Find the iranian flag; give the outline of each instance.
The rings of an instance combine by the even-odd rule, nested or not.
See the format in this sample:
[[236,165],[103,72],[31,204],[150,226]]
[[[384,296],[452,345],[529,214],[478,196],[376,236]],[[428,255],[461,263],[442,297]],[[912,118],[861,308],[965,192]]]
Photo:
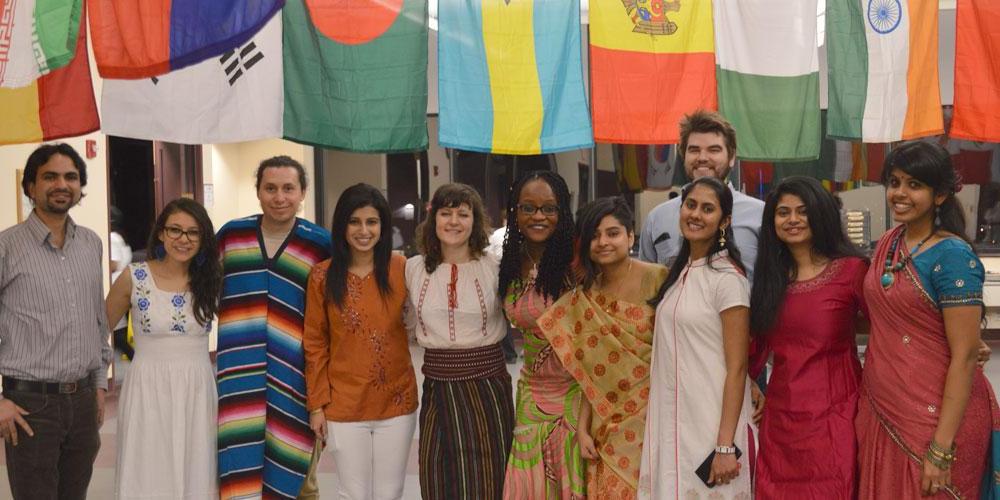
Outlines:
[[75,54],[84,0],[0,0],[0,88],[17,88],[27,86],[43,75],[69,64]]
[[829,97],[828,130],[832,137],[882,143],[941,134],[943,129],[938,69],[938,2],[925,0],[829,0],[827,12],[827,44],[829,71]]
[[719,110],[735,127],[739,139],[737,154],[742,159],[772,161],[810,160],[819,157],[821,132],[820,121],[817,33],[817,0],[716,0],[714,4],[717,76]]

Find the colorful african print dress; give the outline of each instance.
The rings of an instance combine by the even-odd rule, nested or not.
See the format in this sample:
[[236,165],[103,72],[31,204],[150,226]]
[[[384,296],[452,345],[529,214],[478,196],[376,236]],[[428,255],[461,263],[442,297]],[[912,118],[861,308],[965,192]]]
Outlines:
[[[540,329],[551,344],[554,352],[565,368],[578,382],[593,411],[590,431],[601,459],[587,463],[587,497],[601,499],[633,499],[636,495],[649,392],[649,377],[652,352],[654,309],[646,303],[632,304],[600,292],[586,291],[578,287],[563,296],[538,319]],[[642,276],[641,292],[644,297],[653,298],[668,273],[666,267],[655,265]]]
[[562,364],[538,326],[537,320],[550,304],[534,287],[534,280],[529,280],[526,286],[518,282],[512,285],[504,305],[508,319],[523,332],[525,361],[518,381],[516,403],[516,421],[512,447],[507,466],[503,497],[510,500],[523,499],[576,499],[585,497],[584,464],[576,438],[577,420],[581,399],[580,386]]
[[312,265],[330,257],[330,233],[314,224],[299,218],[284,244],[269,259],[266,255],[260,225],[261,215],[230,221],[219,232],[218,239],[224,267],[224,280],[219,323],[217,369],[219,401],[218,464],[221,498],[295,498],[298,494],[310,463],[314,440],[306,407],[306,385],[304,375],[304,353],[302,345],[306,285]]

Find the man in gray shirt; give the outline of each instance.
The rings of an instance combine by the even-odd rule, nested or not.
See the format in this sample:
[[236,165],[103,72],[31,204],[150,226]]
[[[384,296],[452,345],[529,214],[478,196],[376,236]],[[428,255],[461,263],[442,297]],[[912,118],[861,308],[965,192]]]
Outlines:
[[[713,176],[725,182],[736,160],[736,136],[732,125],[716,112],[697,111],[684,118],[680,125],[680,143],[678,148],[688,179],[695,179],[706,176]],[[640,235],[640,260],[671,266],[679,252],[682,240],[679,223],[681,198],[677,197],[655,207],[647,216]],[[764,203],[737,190],[730,184],[734,199],[733,216],[733,228],[735,240],[748,274],[748,279],[752,280]]]
[[80,201],[87,179],[85,162],[71,146],[65,144],[46,144],[35,150],[27,160],[22,185],[23,192],[33,201],[34,210],[26,221],[0,232],[0,371],[3,392],[0,401],[0,437],[4,438],[8,478],[14,499],[40,498],[85,499],[99,445],[99,429],[102,422],[108,370],[112,355],[103,296],[102,242],[95,232],[75,224],[67,212]]

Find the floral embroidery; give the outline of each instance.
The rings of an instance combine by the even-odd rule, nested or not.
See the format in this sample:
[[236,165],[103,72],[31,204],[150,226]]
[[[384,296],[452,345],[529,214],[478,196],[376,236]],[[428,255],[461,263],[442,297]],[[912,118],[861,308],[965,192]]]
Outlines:
[[140,311],[144,311],[148,310],[149,304],[149,300],[145,298],[141,298],[137,301]]
[[141,281],[146,279],[147,275],[146,271],[141,268],[139,268],[135,270],[134,275],[136,279]]
[[172,300],[172,304],[177,308],[178,308],[182,307],[185,303],[185,301],[184,296],[180,294],[175,294]]
[[844,259],[837,259],[832,261],[818,274],[814,277],[810,279],[798,282],[793,282],[788,285],[788,292],[795,294],[808,292],[814,290],[823,286],[830,282],[833,278],[839,275],[839,270],[843,267]]
[[957,279],[955,282],[956,287],[958,287],[960,288],[964,287],[965,283],[963,279]]
[[941,271],[942,269],[942,268],[941,264],[936,264],[933,269],[934,270],[932,271],[936,273]]
[[175,307],[171,317],[173,323],[170,329],[171,332],[175,332],[181,334],[185,334],[185,325],[188,318],[184,306],[186,303],[184,296],[181,294],[175,294],[170,303]]
[[971,260],[970,259],[969,264],[970,269],[975,269],[976,267],[976,262],[975,260]]

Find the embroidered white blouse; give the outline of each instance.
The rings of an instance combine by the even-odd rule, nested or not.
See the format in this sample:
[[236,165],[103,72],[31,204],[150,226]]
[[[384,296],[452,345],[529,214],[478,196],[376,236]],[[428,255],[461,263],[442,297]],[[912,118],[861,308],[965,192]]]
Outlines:
[[407,329],[412,332],[421,346],[434,349],[466,349],[490,345],[500,342],[506,334],[507,324],[502,311],[502,303],[497,294],[499,263],[493,254],[487,253],[477,260],[459,264],[442,263],[429,275],[426,270],[423,256],[417,255],[407,260],[405,271],[408,299],[406,318]]

